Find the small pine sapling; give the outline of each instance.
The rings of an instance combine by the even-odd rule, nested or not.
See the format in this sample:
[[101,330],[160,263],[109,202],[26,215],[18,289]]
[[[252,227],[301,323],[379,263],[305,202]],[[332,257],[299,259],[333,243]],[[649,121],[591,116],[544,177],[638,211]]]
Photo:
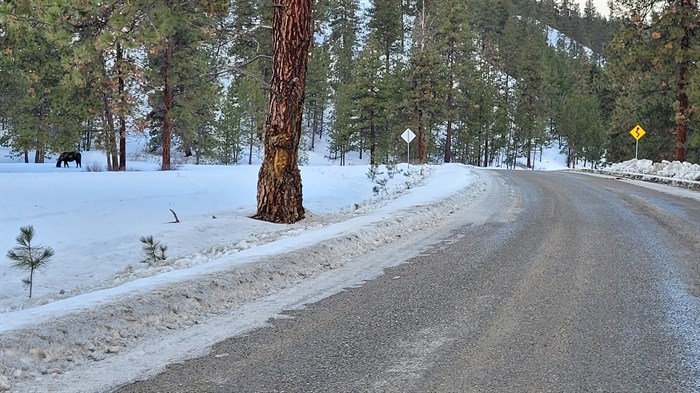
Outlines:
[[379,194],[388,195],[389,193],[387,186],[389,179],[387,178],[380,178],[382,179],[377,179],[375,182],[376,185],[373,187],[373,191],[374,195],[381,195]]
[[380,167],[376,164],[371,164],[368,171],[366,175],[370,180],[375,181],[375,179],[380,175],[384,173],[380,171]]
[[394,162],[390,162],[386,164],[387,173],[390,179],[393,179],[395,174],[397,173],[397,167],[395,163]]
[[145,256],[144,260],[140,261],[143,263],[148,263],[149,265],[153,265],[161,261],[165,261],[167,258],[165,254],[167,246],[159,242],[154,240],[152,236],[142,236],[140,239]]
[[34,236],[34,227],[30,225],[20,228],[20,233],[16,238],[18,245],[7,252],[7,258],[13,261],[13,267],[24,270],[29,272],[29,277],[22,280],[29,289],[29,298],[33,297],[32,296],[34,271],[47,264],[54,254],[54,250],[49,247],[44,247],[31,244]]

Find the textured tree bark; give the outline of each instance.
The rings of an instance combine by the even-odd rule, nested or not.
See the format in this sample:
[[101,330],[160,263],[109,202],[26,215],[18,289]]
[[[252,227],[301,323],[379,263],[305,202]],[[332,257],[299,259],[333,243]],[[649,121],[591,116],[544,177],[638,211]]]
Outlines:
[[[686,160],[686,144],[689,118],[688,120],[689,98],[687,92],[690,78],[689,61],[688,59],[690,50],[690,38],[694,33],[697,28],[697,24],[693,25],[688,24],[683,27],[683,35],[681,38],[681,50],[683,54],[681,59],[678,63],[678,79],[677,83],[678,101],[678,106],[675,117],[676,121],[676,144],[675,159],[681,162]],[[683,9],[690,15],[694,14],[693,10],[696,10],[697,4],[696,0],[681,0],[679,6]]]
[[164,85],[163,96],[163,120],[162,143],[162,161],[161,170],[166,171],[171,169],[171,151],[170,147],[171,143],[172,128],[171,111],[173,107],[173,93],[171,83],[169,76],[170,68],[172,66],[173,58],[173,38],[169,37],[165,52],[165,58],[163,68],[163,81]]
[[125,87],[125,82],[123,72],[123,51],[120,43],[117,43],[116,48],[116,62],[118,77],[118,90],[120,106],[119,116],[119,145],[118,149],[119,153],[119,162],[118,171],[126,171],[126,120],[124,111],[127,106]]
[[257,214],[253,217],[266,221],[278,223],[294,223],[304,218],[304,209],[302,203],[302,187],[300,171],[298,167],[297,156],[301,132],[304,96],[308,59],[308,49],[312,37],[311,8],[312,0],[280,0],[274,5],[273,26],[273,65],[269,106],[269,112],[265,126],[264,140],[265,156],[259,172],[257,200]]
[[[452,120],[453,98],[453,93],[451,89],[448,93],[447,102],[447,110],[448,116],[446,130],[445,148],[444,155],[444,163],[450,163],[452,157],[451,153],[452,145]],[[454,86],[453,81],[452,72],[449,79],[450,87]]]
[[[418,160],[421,164],[425,163],[427,155],[427,139],[425,135],[424,126],[424,113],[422,108],[417,109],[418,127],[417,133],[418,145]],[[410,160],[410,156],[408,159]]]

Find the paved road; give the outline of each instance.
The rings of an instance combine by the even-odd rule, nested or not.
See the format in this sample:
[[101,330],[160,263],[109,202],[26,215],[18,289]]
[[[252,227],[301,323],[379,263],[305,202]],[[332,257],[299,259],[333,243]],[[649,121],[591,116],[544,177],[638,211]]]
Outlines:
[[325,299],[304,310],[288,313],[295,318],[275,320],[270,327],[216,345],[210,356],[175,365],[156,377],[120,388],[118,392],[612,392],[700,392],[700,201],[642,188],[626,181],[569,173],[519,172],[498,172],[516,193],[504,202],[503,214],[517,210],[514,221],[497,216],[482,225],[465,225],[439,245],[371,282]]

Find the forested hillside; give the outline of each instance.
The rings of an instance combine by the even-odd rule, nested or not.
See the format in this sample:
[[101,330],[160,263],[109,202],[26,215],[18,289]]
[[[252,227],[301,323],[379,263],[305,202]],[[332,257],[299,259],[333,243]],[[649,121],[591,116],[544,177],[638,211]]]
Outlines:
[[[611,2],[613,15],[603,18],[588,0],[581,12],[571,0],[316,0],[314,5],[316,38],[310,51],[305,110],[306,146],[316,150],[319,137],[329,140],[327,155],[342,164],[347,153],[356,152],[375,164],[406,161],[406,145],[400,136],[408,127],[417,134],[410,157],[413,162],[458,162],[476,165],[514,165],[518,157],[528,166],[535,166],[539,148],[557,142],[573,166],[578,161],[620,161],[635,157],[635,141],[628,132],[638,123],[648,132],[639,145],[639,158],[700,161],[700,88],[698,23],[700,16],[697,0],[658,1],[624,0]],[[102,148],[109,153],[109,170],[126,170],[126,138],[132,134],[148,134],[153,152],[163,156],[162,170],[171,168],[171,146],[179,154],[196,157],[197,162],[229,164],[252,162],[253,151],[260,149],[269,96],[272,2],[268,0],[55,1],[15,0],[0,3],[0,141],[28,161],[44,162],[48,154],[68,150]],[[553,28],[561,33],[552,46],[547,33]]]

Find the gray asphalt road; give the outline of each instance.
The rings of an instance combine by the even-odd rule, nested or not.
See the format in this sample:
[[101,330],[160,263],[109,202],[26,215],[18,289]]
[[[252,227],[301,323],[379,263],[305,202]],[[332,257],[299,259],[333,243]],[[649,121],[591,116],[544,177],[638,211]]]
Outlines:
[[514,221],[496,220],[480,225],[465,225],[440,244],[406,264],[387,270],[385,276],[321,301],[301,311],[289,312],[293,318],[272,321],[272,326],[216,345],[210,356],[175,365],[156,377],[120,388],[118,392],[578,392],[700,392],[700,202],[643,188],[625,181],[568,173],[519,172],[499,172],[513,187],[519,213]]

